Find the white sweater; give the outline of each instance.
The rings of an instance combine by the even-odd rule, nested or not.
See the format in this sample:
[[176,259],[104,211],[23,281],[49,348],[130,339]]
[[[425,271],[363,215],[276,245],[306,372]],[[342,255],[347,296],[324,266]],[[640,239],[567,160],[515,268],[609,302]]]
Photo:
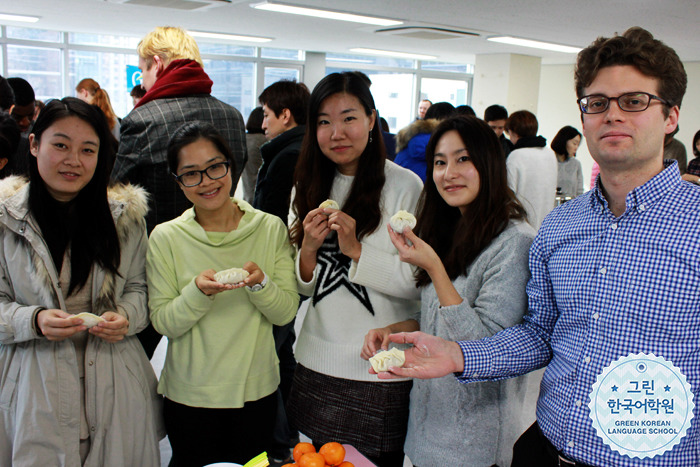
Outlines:
[[[412,318],[419,320],[420,291],[415,285],[411,266],[399,260],[398,253],[390,240],[386,227],[391,216],[399,210],[414,212],[422,187],[420,179],[412,172],[387,160],[385,168],[386,180],[381,197],[382,219],[377,230],[362,239],[362,252],[358,263],[339,253],[332,255],[322,247],[317,256],[317,264],[311,280],[305,283],[300,277],[298,254],[295,262],[299,292],[310,297],[308,310],[296,346],[296,359],[303,366],[317,372],[339,378],[375,382],[379,381],[376,376],[367,373],[371,365],[360,357],[365,334],[371,329]],[[336,172],[330,197],[338,202],[342,209],[354,178]],[[349,262],[348,270],[332,266],[338,259]],[[337,243],[335,233],[325,239]]]
[[508,183],[527,212],[528,223],[537,231],[547,214],[553,210],[556,193],[558,170],[556,157],[551,149],[544,147],[529,147],[513,150],[506,160]]

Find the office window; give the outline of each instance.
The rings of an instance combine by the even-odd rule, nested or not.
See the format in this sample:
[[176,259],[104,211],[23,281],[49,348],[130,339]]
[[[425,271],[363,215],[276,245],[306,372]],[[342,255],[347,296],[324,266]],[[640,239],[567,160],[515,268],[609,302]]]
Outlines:
[[[390,57],[370,56],[348,54],[326,53],[326,62],[340,62],[347,63],[348,69],[356,69],[361,68],[365,65],[373,65],[396,68],[408,68],[415,69],[416,65],[416,60],[394,58]],[[353,68],[351,64],[356,64],[359,68]]]
[[234,56],[255,57],[256,51],[256,47],[227,44],[218,44],[200,41],[197,41],[198,46],[201,54],[227,55]]
[[204,60],[205,70],[214,83],[212,91],[212,95],[238,109],[246,120],[252,109],[257,98],[254,94],[255,86],[255,62],[246,62],[223,60]]
[[62,42],[62,33],[57,31],[44,30],[40,29],[26,28],[7,26],[6,29],[8,38],[16,39],[29,40],[42,41],[55,43]]
[[298,68],[272,67],[266,66],[264,68],[264,88],[266,88],[270,85],[278,81],[283,80],[293,80],[299,82],[300,80],[300,69]]
[[140,39],[141,38],[135,37],[96,34],[78,33],[69,33],[68,37],[69,43],[74,44],[97,46],[107,47],[124,48],[133,50],[135,52]]
[[22,77],[32,85],[37,99],[42,100],[63,97],[62,80],[62,50],[54,48],[35,47],[7,44],[7,60],[8,64],[7,77]]
[[261,57],[264,58],[295,60],[300,61],[304,59],[304,53],[300,50],[287,49],[265,48],[261,48]]
[[467,104],[468,92],[468,83],[464,80],[457,80],[430,78],[422,78],[420,90],[421,99],[428,99],[434,103],[439,102],[448,102],[456,106]]
[[138,57],[135,53],[131,54],[126,54],[73,50],[69,50],[69,61],[68,84],[71,96],[76,96],[75,87],[83,78],[91,78],[98,82],[103,89],[107,91],[113,108],[118,117],[123,117],[129,113],[133,107],[132,100],[129,94],[130,89],[127,85],[126,65],[138,66]]
[[[374,70],[361,70],[372,80],[371,90],[379,115],[387,120],[391,133],[395,133],[402,128],[410,123],[412,119],[412,98],[414,90],[414,75],[410,73],[387,72]],[[353,69],[327,68],[326,74],[337,72],[348,71]]]

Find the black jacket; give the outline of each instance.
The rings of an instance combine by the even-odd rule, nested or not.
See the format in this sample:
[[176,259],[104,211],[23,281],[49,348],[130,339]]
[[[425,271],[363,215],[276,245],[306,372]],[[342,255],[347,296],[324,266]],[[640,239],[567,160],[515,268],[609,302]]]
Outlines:
[[278,216],[287,225],[288,214],[290,205],[290,196],[293,185],[293,176],[305,131],[305,125],[299,125],[279,135],[261,146],[262,164],[258,173],[253,206],[265,212]]

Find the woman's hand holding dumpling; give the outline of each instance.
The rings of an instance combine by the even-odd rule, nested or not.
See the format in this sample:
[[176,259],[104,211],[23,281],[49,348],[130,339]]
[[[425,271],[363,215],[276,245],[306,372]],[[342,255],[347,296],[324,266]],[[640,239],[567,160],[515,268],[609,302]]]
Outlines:
[[48,340],[55,341],[61,341],[87,329],[82,323],[81,319],[60,309],[43,309],[37,315],[36,320],[39,330]]
[[401,234],[397,233],[387,224],[388,231],[391,241],[398,250],[400,260],[426,270],[430,273],[430,268],[435,265],[442,264],[439,257],[433,248],[413,233],[413,231],[407,228]]
[[195,279],[195,284],[201,292],[208,296],[214,295],[221,292],[241,287],[246,284],[222,284],[216,281],[214,276],[217,272],[213,269],[209,269],[200,273]]
[[304,252],[311,253],[315,255],[317,251],[322,245],[326,237],[330,232],[329,224],[328,220],[329,216],[324,212],[324,208],[317,208],[310,211],[305,217],[303,222],[304,236],[301,248]]
[[105,341],[114,343],[123,340],[128,331],[129,325],[127,318],[113,311],[107,311],[100,316],[105,320],[90,328],[89,332],[94,335],[101,338]]
[[328,216],[328,224],[330,229],[337,232],[339,247],[342,253],[357,262],[361,256],[362,246],[356,235],[356,220],[342,211],[335,211]]

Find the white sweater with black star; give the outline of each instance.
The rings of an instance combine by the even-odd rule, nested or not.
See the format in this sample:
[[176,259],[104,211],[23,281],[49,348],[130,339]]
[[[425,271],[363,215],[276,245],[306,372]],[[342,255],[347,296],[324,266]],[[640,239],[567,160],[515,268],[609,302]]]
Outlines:
[[[375,382],[380,380],[367,372],[371,365],[360,357],[365,335],[369,330],[412,318],[419,321],[420,291],[416,288],[411,266],[399,260],[398,252],[391,242],[386,227],[391,216],[401,209],[414,213],[422,187],[420,179],[410,171],[387,160],[385,168],[386,180],[381,197],[382,219],[378,228],[362,239],[362,252],[359,261],[352,261],[337,250],[336,234],[331,234],[319,251],[313,277],[308,283],[300,278],[298,254],[295,262],[299,294],[310,296],[308,308],[296,346],[296,359],[303,366],[317,372],[339,378]],[[338,202],[342,209],[354,178],[336,172],[330,197]]]

